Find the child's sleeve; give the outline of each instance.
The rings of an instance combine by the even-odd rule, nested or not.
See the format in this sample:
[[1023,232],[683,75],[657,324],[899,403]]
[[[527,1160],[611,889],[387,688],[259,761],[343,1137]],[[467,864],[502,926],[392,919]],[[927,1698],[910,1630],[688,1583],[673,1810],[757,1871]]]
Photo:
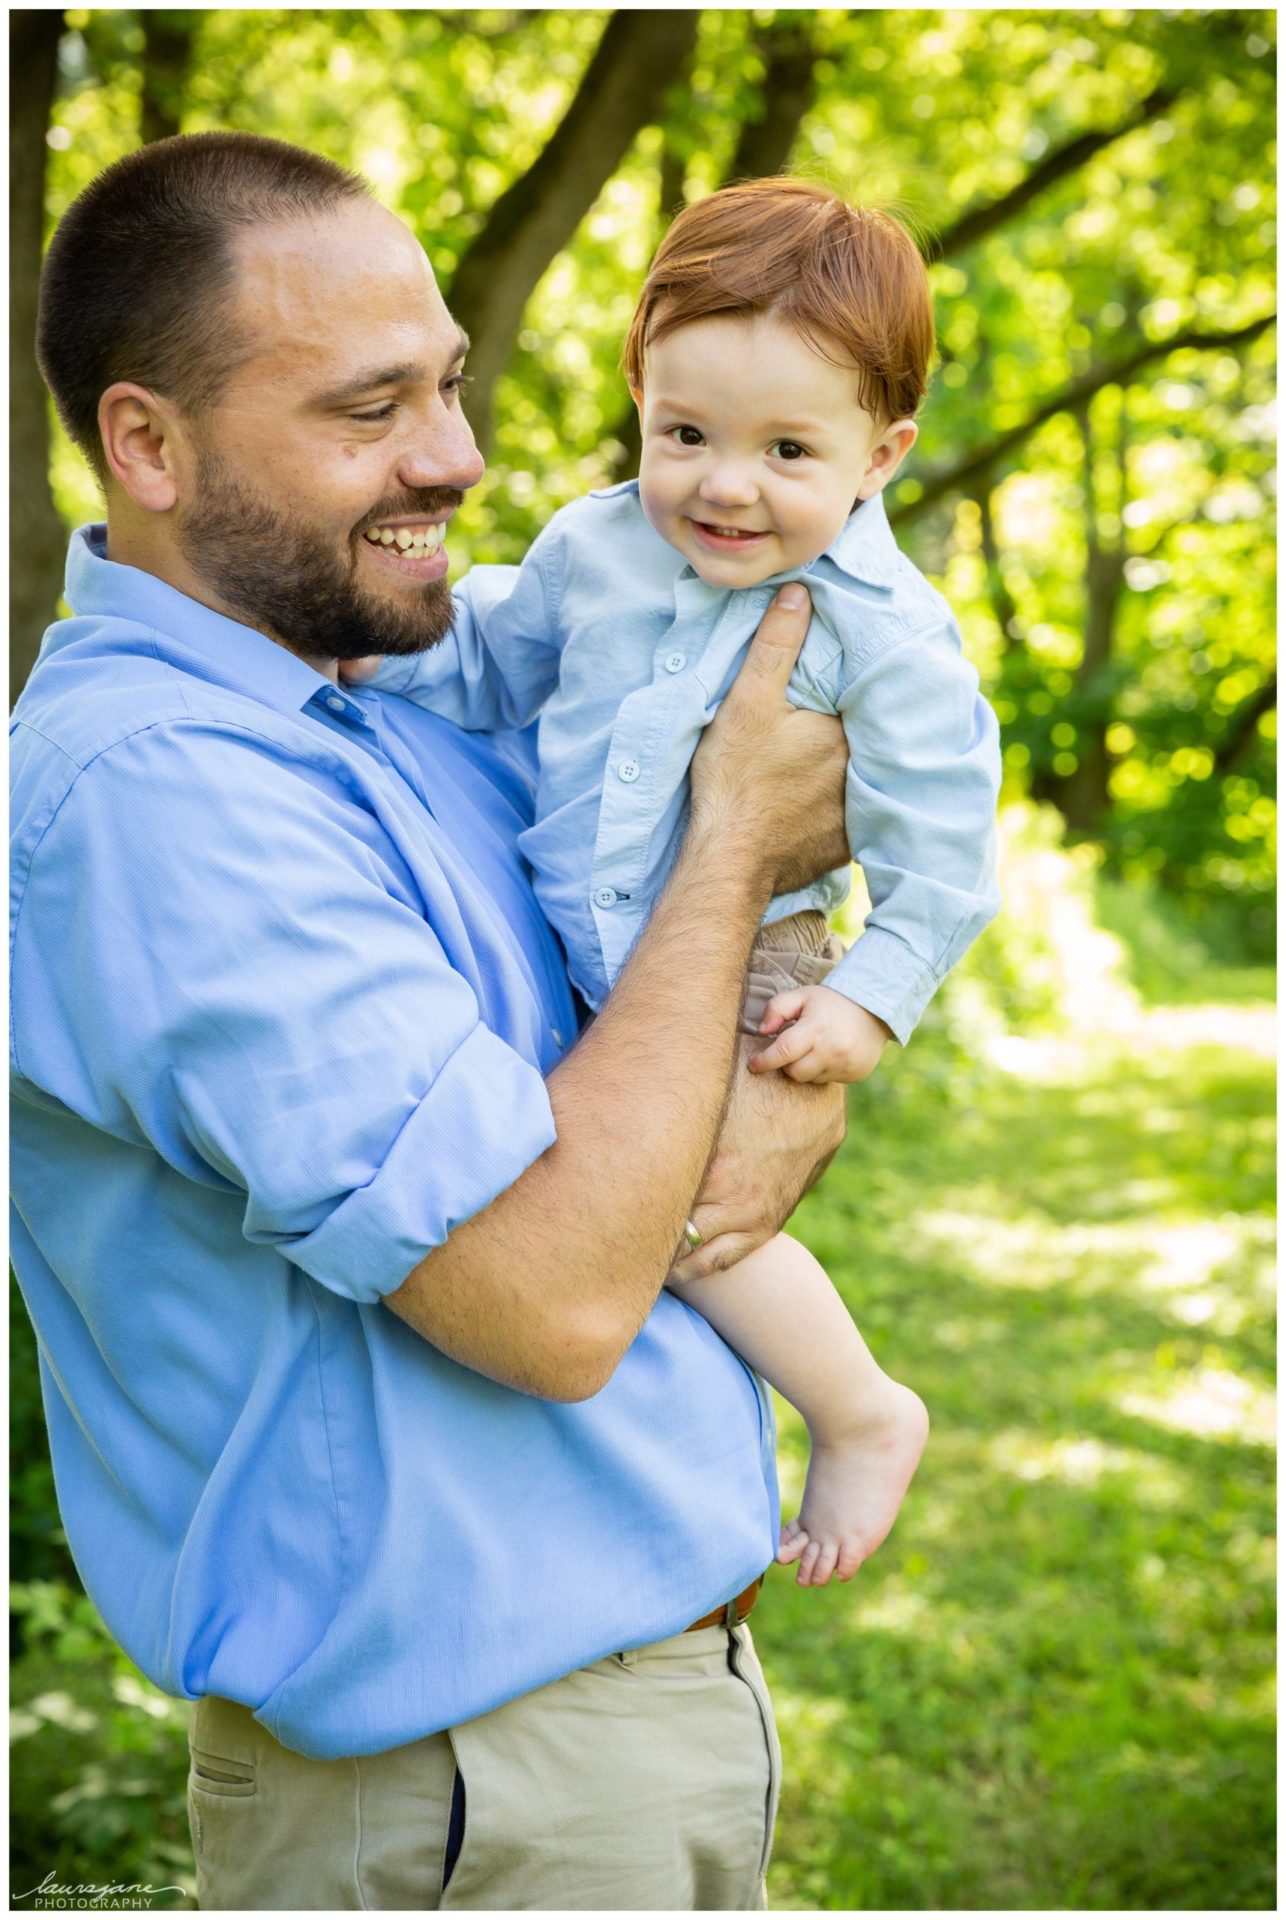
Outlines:
[[525,727],[537,714],[559,679],[559,647],[547,574],[553,542],[543,533],[520,565],[475,565],[453,589],[453,622],[444,641],[420,654],[387,658],[371,682],[377,689],[402,695],[469,730],[484,731]]
[[851,851],[862,869],[873,905],[863,933],[826,982],[883,1020],[904,1045],[939,983],[997,912],[1000,902],[995,875],[995,812],[1000,779],[999,728],[972,666],[963,658],[956,624],[945,614],[933,626],[892,646],[842,692],[838,706],[851,750],[846,789],[846,821]]

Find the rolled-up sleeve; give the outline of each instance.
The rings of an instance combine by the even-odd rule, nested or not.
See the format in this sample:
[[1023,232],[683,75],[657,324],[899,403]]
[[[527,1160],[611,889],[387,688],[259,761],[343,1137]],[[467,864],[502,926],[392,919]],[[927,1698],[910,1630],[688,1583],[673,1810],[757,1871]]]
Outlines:
[[476,990],[452,962],[401,854],[338,766],[288,762],[277,744],[245,731],[195,723],[148,728],[101,755],[78,776],[38,845],[13,935],[13,1022],[19,1068],[46,1094],[126,1142],[149,1147],[189,1178],[225,1193],[248,1241],[274,1245],[314,1280],[356,1302],[373,1302],[397,1287],[425,1254],[519,1178],[556,1136],[542,1073],[483,1022]]

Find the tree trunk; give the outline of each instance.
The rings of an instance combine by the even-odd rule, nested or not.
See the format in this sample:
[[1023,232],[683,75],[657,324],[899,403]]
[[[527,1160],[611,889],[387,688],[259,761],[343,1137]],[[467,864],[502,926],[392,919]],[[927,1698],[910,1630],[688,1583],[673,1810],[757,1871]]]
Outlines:
[[533,166],[500,196],[458,266],[448,294],[451,311],[471,337],[469,368],[475,384],[468,411],[479,445],[486,451],[492,438],[491,394],[510,356],[526,302],[555,256],[568,242],[641,129],[655,118],[665,90],[677,78],[695,42],[698,14],[693,10],[615,11],[566,114]]
[[728,182],[780,174],[786,166],[803,118],[814,98],[817,53],[807,16],[786,14],[755,30],[755,44],[764,61],[765,70],[756,112],[745,120],[726,177]]
[[[764,61],[759,113],[744,124],[723,183],[774,175],[785,169],[801,122],[814,97],[816,51],[808,25],[790,16],[757,29],[754,42]],[[640,426],[634,405],[623,411],[611,433],[623,450],[611,466],[612,483],[637,475],[641,453]],[[660,240],[683,194],[681,165],[667,144],[662,151],[660,173]]]
[[141,134],[144,144],[179,134],[181,124],[184,90],[191,62],[196,16],[190,11],[142,9],[140,14],[144,37],[142,68]]
[[[1105,738],[1111,718],[1111,665],[1116,615],[1124,579],[1126,552],[1122,534],[1105,543],[1099,533],[1094,471],[1095,448],[1088,401],[1077,410],[1077,421],[1082,433],[1087,555],[1083,656],[1075,677],[1075,698],[1079,716],[1076,771],[1059,783],[1053,795],[1071,831],[1090,837],[1100,833],[1111,804],[1109,788],[1110,759]],[[1118,514],[1125,504],[1126,406],[1123,392],[1117,455],[1119,465]]]
[[34,348],[43,234],[48,122],[56,87],[58,43],[64,26],[61,10],[31,10],[9,14],[11,78],[9,267],[11,296],[10,330],[10,582],[11,698],[16,698],[34,662],[44,628],[53,619],[62,584],[65,538],[48,483],[50,437],[47,395],[35,364]]

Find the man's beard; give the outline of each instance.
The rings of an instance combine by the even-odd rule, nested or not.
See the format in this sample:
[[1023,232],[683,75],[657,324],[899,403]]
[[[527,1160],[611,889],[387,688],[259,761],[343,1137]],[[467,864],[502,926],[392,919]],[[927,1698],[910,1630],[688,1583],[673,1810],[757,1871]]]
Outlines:
[[[342,661],[372,654],[412,655],[440,643],[451,623],[452,605],[447,578],[420,584],[401,606],[365,591],[357,582],[359,529],[352,535],[353,551],[347,561],[317,529],[274,508],[261,496],[233,479],[221,461],[203,451],[198,460],[197,501],[178,520],[178,537],[186,561],[228,609],[246,624],[272,636],[303,657]],[[413,515],[434,516],[460,503],[459,489],[414,489],[367,515],[363,527]]]

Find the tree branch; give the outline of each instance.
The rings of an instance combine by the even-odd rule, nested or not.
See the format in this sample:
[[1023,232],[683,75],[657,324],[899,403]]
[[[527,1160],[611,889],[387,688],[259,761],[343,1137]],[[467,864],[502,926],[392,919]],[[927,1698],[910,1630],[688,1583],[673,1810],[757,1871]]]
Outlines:
[[641,129],[655,117],[666,88],[677,78],[694,44],[699,14],[693,10],[614,11],[565,115],[534,164],[499,197],[459,264],[447,296],[453,313],[471,337],[470,370],[476,383],[469,413],[480,447],[487,448],[491,435],[490,391],[510,356],[527,300],[554,257],[568,242]]
[[12,698],[19,692],[35,659],[44,628],[54,616],[62,583],[66,539],[49,487],[49,402],[34,357],[39,278],[43,237],[48,121],[56,90],[58,45],[65,21],[61,10],[31,9],[9,15],[10,55],[13,80],[10,127],[9,266],[11,298],[9,419],[11,476],[9,600]]
[[178,134],[180,130],[184,89],[192,56],[192,44],[197,16],[194,12],[144,8],[140,12],[144,41],[142,60],[141,133],[144,144]]
[[1103,387],[1125,383],[1145,367],[1184,349],[1211,350],[1243,347],[1276,323],[1276,312],[1225,333],[1192,328],[1162,341],[1140,343],[1134,351],[1117,362],[1098,365],[1046,401],[1020,425],[971,450],[950,467],[926,478],[919,497],[896,508],[889,516],[891,522],[902,526],[920,517],[947,494],[962,489],[1014,451],[1041,426],[1061,412],[1074,411]]
[[1158,86],[1113,127],[1086,131],[1047,155],[1023,180],[1005,193],[966,212],[935,238],[926,242],[926,259],[935,260],[960,252],[1010,220],[1039,195],[1087,163],[1095,155],[1129,133],[1163,114],[1179,98],[1180,88],[1164,85]]
[[756,29],[753,41],[764,62],[764,75],[755,111],[743,121],[736,149],[725,176],[725,182],[775,175],[785,169],[803,117],[813,102],[817,53],[808,19],[788,14]]
[[1228,733],[1214,752],[1215,770],[1220,773],[1230,772],[1253,744],[1260,718],[1277,706],[1277,676],[1275,671],[1260,689],[1246,701],[1233,717]]

